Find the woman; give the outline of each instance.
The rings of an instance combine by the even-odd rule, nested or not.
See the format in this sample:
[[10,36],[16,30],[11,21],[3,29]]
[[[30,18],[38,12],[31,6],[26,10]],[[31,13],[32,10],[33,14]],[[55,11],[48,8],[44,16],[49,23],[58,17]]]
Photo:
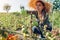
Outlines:
[[35,2],[37,3],[35,4],[36,6],[36,11],[38,12],[33,13],[36,17],[37,18],[38,26],[36,26],[32,27],[32,29],[33,33],[38,34],[42,35],[41,36],[41,38],[45,38],[43,34],[43,31],[42,32],[41,29],[43,30],[44,24],[45,25],[47,25],[46,31],[47,30],[51,31],[52,30],[52,26],[50,22],[49,21],[48,16],[49,16],[47,12],[49,11],[47,9],[46,11],[46,6],[44,2],[39,0]]

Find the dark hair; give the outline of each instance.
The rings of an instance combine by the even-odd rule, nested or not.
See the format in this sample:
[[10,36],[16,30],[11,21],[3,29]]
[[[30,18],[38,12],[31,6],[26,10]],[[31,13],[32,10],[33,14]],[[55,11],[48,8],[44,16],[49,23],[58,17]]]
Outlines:
[[42,10],[43,13],[46,13],[46,10],[44,2],[39,0],[39,1],[37,1],[36,4],[37,6],[37,3],[40,2],[44,7]]

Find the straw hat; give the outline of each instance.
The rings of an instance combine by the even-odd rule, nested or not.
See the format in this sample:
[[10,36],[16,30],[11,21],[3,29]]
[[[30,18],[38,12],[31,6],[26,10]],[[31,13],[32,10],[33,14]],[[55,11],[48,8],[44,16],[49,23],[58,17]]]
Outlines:
[[51,8],[51,4],[47,2],[44,0],[30,0],[29,5],[29,7],[36,9],[36,3],[37,1],[41,1],[44,2],[47,14],[49,12]]

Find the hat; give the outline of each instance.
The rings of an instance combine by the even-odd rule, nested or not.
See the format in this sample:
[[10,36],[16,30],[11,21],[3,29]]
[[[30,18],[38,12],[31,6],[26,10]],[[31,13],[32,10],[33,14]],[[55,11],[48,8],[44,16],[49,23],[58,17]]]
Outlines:
[[29,5],[29,7],[34,8],[32,9],[36,9],[36,3],[37,1],[41,1],[44,2],[46,10],[46,12],[49,12],[51,8],[51,4],[47,2],[44,0],[30,0]]

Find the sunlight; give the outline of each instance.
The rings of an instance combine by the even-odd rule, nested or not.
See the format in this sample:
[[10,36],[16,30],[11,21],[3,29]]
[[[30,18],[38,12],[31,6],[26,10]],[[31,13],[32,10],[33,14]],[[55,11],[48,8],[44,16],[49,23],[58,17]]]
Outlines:
[[6,12],[3,10],[3,6],[6,4],[12,5],[11,6],[11,8],[9,12],[20,11],[20,5],[24,6],[26,8],[24,9],[29,9],[28,5],[26,4],[28,4],[28,0],[0,0],[0,12]]

